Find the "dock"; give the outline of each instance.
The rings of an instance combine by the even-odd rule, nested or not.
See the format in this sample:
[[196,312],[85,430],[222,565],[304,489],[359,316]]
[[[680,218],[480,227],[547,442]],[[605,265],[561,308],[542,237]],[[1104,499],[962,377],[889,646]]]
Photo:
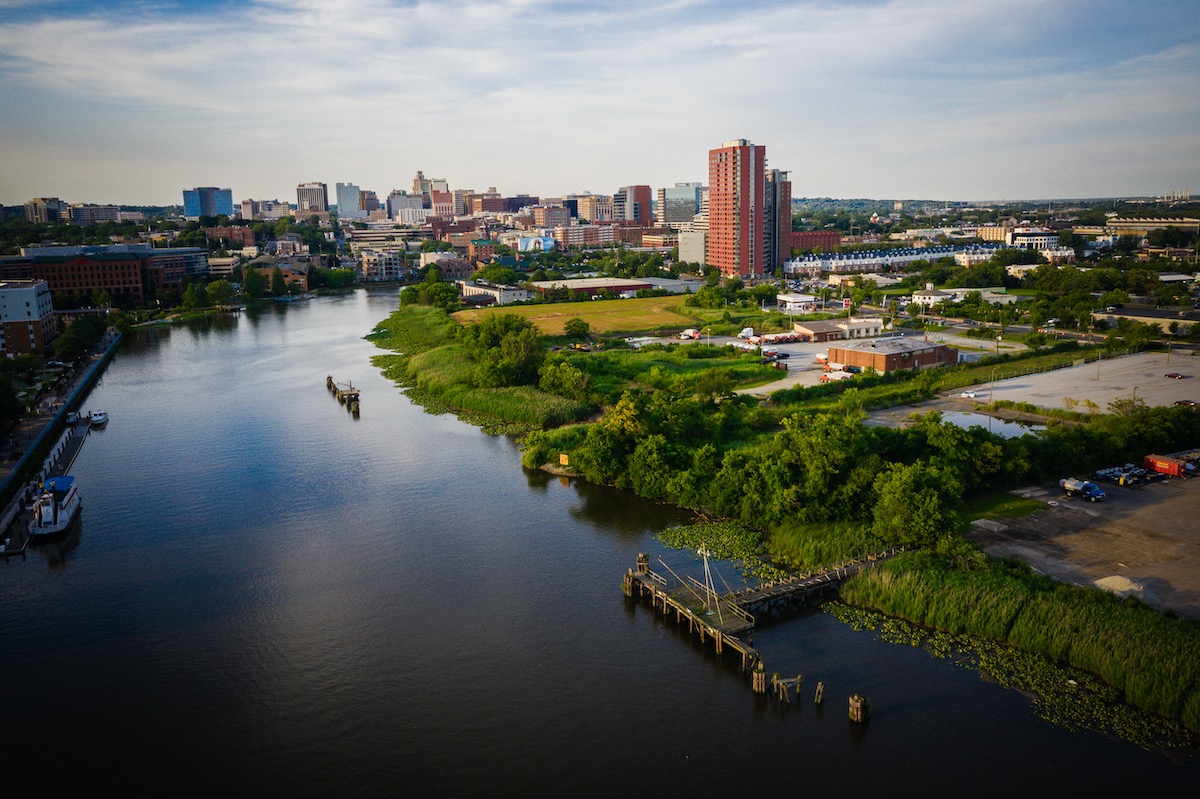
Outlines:
[[355,415],[359,413],[360,394],[358,388],[353,387],[351,382],[343,383],[336,382],[331,375],[327,375],[327,379],[326,383],[327,387],[334,395],[340,403],[346,406],[348,411]]
[[34,497],[42,482],[47,478],[68,474],[90,431],[90,422],[86,416],[68,425],[43,465],[41,472],[11,500],[0,516],[0,558],[5,559],[25,553],[31,540],[27,527],[31,516],[26,506]]
[[841,582],[862,570],[901,554],[903,547],[893,549],[846,562],[815,573],[800,574],[782,581],[767,582],[722,594],[716,593],[710,578],[704,583],[690,576],[680,577],[659,559],[664,574],[650,568],[648,554],[639,553],[636,566],[627,570],[622,587],[626,597],[641,599],[650,597],[651,606],[667,617],[673,614],[677,624],[686,624],[690,634],[698,634],[702,644],[711,641],[718,655],[730,650],[740,654],[742,670],[754,672],[754,691],[765,694],[766,685],[762,655],[752,644],[753,634],[757,620],[781,608],[804,606],[813,598],[833,593]]

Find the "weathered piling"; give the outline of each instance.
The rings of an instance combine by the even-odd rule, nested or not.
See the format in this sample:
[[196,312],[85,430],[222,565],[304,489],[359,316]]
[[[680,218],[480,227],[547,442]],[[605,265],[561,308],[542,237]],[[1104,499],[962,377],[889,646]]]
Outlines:
[[852,722],[863,723],[869,719],[870,713],[870,706],[866,699],[857,693],[849,697],[849,718]]
[[340,403],[346,406],[348,411],[355,415],[359,413],[360,394],[359,389],[352,386],[352,383],[343,384],[335,382],[331,375],[327,375],[326,386],[333,393]]

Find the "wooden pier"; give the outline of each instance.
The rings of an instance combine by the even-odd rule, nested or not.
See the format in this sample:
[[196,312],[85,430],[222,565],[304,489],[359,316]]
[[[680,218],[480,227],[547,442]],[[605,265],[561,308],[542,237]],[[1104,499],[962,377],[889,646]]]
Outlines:
[[327,375],[327,388],[331,391],[341,404],[345,405],[351,413],[357,415],[359,412],[360,397],[358,388],[353,387],[351,383],[341,383],[335,382],[332,376]]
[[[673,613],[677,624],[687,624],[689,633],[697,633],[702,643],[712,641],[718,655],[728,649],[740,653],[742,671],[752,671],[754,693],[767,693],[767,682],[761,655],[751,644],[757,617],[785,607],[803,606],[813,597],[832,593],[842,581],[864,569],[900,554],[904,548],[896,548],[888,551],[849,561],[816,573],[798,575],[783,581],[769,582],[719,595],[709,582],[705,584],[689,576],[681,578],[659,560],[668,576],[650,569],[648,554],[639,554],[636,567],[628,569],[623,582],[623,593],[632,598],[650,597],[651,605],[668,617]],[[787,686],[794,683],[798,696],[800,678],[781,681],[774,675],[770,686],[781,697],[787,693]]]
[[714,593],[692,577],[681,579],[664,566],[671,579],[650,569],[648,555],[643,553],[638,556],[636,569],[628,569],[624,579],[623,590],[627,597],[650,597],[652,605],[666,616],[674,612],[676,623],[688,625],[689,633],[698,633],[702,643],[711,640],[718,655],[728,649],[738,652],[741,656],[743,670],[755,670],[761,667],[761,656],[750,644],[754,627],[754,617],[735,603]]

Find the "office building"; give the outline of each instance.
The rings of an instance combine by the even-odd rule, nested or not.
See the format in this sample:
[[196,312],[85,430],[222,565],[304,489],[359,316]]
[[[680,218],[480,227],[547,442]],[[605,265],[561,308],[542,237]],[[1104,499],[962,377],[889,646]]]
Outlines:
[[578,218],[593,223],[613,220],[614,204],[612,197],[599,195],[584,195],[576,198],[578,210]]
[[183,190],[183,216],[189,219],[197,219],[201,216],[233,215],[232,190],[213,187],[198,187]]
[[335,189],[338,218],[344,220],[356,220],[363,219],[367,216],[360,211],[360,199],[361,187],[352,183],[336,182]]
[[67,215],[72,225],[86,226],[95,225],[105,222],[121,222],[121,213],[119,207],[115,205],[105,205],[76,203],[69,206],[67,210]]
[[658,189],[656,217],[659,223],[677,229],[691,224],[695,215],[701,211],[701,191],[704,185],[700,183],[677,183],[672,187]]
[[[386,201],[386,208],[389,218],[408,222],[418,216],[413,214],[407,214],[404,212],[420,212],[423,208],[423,200],[421,195],[409,193],[395,189],[390,192]],[[419,221],[423,221],[425,217],[424,213],[419,215]]]
[[300,183],[297,188],[297,211],[300,215],[307,211],[325,212],[329,210],[328,202],[327,185],[319,182]]
[[28,221],[34,224],[39,224],[57,222],[64,220],[67,214],[68,204],[55,197],[50,198],[34,198],[24,204],[25,216]]
[[620,220],[631,221],[641,226],[650,226],[652,219],[651,192],[649,186],[625,186],[613,195],[613,220]]

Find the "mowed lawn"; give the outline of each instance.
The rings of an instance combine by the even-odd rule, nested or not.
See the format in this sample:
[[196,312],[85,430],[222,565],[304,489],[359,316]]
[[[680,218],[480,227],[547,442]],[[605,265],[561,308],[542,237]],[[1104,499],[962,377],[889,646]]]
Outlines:
[[487,315],[500,314],[514,314],[530,319],[542,334],[561,335],[567,320],[575,316],[588,322],[592,331],[598,333],[654,333],[664,329],[673,332],[697,325],[696,319],[683,314],[684,295],[661,297],[603,300],[523,306],[499,306],[461,311],[453,315],[462,325],[477,322]]

